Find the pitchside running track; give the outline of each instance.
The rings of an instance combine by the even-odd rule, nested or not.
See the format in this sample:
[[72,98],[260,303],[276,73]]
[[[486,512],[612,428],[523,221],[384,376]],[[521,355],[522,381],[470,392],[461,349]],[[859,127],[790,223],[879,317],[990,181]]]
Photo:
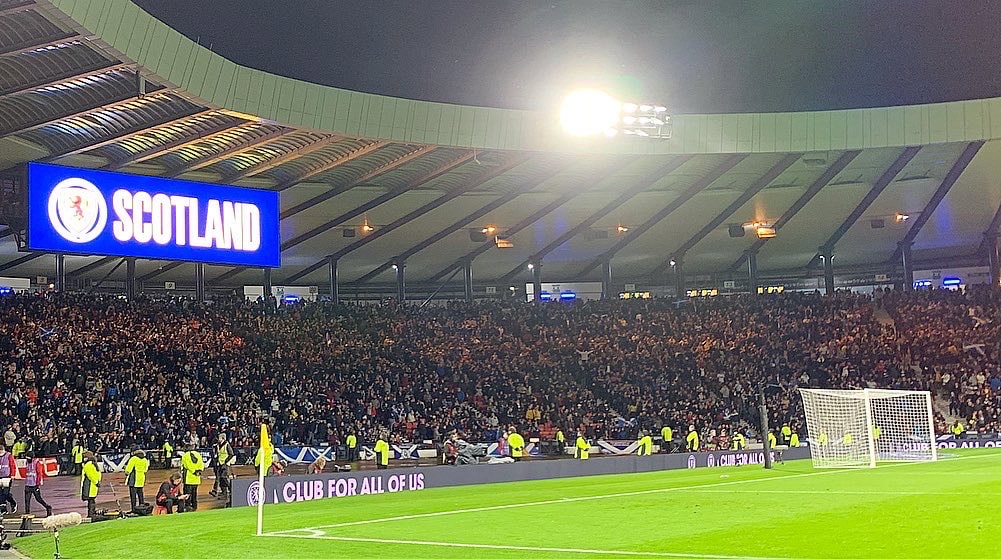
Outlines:
[[[815,470],[807,460],[790,461],[769,472],[758,466],[685,470],[433,489],[418,493],[397,493],[266,506],[265,537],[252,537],[256,510],[245,508],[101,523],[64,532],[62,540],[65,555],[74,559],[134,558],[137,552],[176,557],[209,557],[224,549],[233,557],[391,557],[564,559],[570,557],[666,557],[700,559],[796,559],[985,557],[1001,537],[1001,516],[995,505],[1001,493],[1001,454],[993,449],[959,451],[935,463],[895,463],[873,469]],[[51,557],[51,539],[32,537],[17,544],[33,558]],[[135,539],[138,533],[184,534],[183,546],[171,537]]]

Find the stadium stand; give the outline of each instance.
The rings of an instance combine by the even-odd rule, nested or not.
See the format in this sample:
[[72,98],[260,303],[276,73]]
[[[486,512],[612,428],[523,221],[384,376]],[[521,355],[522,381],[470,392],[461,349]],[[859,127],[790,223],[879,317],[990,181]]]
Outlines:
[[[958,417],[975,430],[997,430],[1000,418],[1001,297],[989,290],[878,292],[872,297],[840,293],[834,297],[794,293],[758,298],[694,299],[682,306],[661,300],[532,305],[492,302],[401,309],[393,305],[273,305],[221,299],[201,306],[181,299],[128,302],[118,297],[67,294],[13,295],[0,298],[0,365],[10,380],[1,392],[0,430],[28,443],[41,455],[66,454],[77,437],[95,451],[112,452],[134,447],[159,448],[163,442],[209,444],[220,431],[228,433],[237,446],[253,446],[257,420],[263,413],[276,419],[276,440],[285,444],[340,444],[352,429],[364,440],[373,440],[376,429],[390,428],[395,440],[438,440],[453,429],[474,440],[497,440],[499,427],[515,423],[534,436],[581,428],[592,437],[627,438],[667,422],[677,430],[693,423],[711,445],[724,445],[733,428],[756,437],[754,398],[761,386],[775,385],[769,396],[773,424],[801,421],[797,386],[928,388],[949,405],[950,417],[938,413],[937,427],[942,433]],[[882,324],[874,315],[885,308],[893,320]]]

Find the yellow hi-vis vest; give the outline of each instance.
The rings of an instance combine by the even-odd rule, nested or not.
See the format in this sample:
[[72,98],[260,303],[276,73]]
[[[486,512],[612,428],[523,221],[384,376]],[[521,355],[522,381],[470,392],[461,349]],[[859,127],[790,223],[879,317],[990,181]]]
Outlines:
[[[266,475],[269,474],[271,467],[273,463],[273,454],[270,450],[265,453],[264,460],[264,470]],[[254,463],[256,468],[260,468],[262,463],[262,450],[263,449],[259,448],[255,457]]]
[[346,438],[346,444],[349,449],[354,449],[357,445],[357,437],[353,434],[349,434]]
[[82,464],[83,460],[84,449],[83,446],[78,444],[79,445],[74,445],[71,451],[74,464]]
[[141,488],[145,486],[146,474],[149,468],[149,460],[135,456],[131,456],[126,464],[125,469],[127,476],[127,486]]
[[390,446],[387,441],[380,438],[375,442],[374,451],[377,455],[378,463],[387,467],[389,462]]
[[699,434],[695,431],[690,431],[686,438],[688,450],[693,451],[698,451],[700,447]]
[[235,461],[235,455],[233,454],[231,445],[227,442],[216,446],[216,456],[217,462],[220,466],[225,465],[230,465],[231,462]]
[[98,469],[94,461],[90,460],[83,464],[81,478],[81,499],[96,498],[99,488],[98,486],[102,478],[102,474]]
[[200,485],[201,481],[201,472],[205,467],[203,458],[199,452],[194,450],[183,453],[182,457],[182,469],[184,470],[183,481],[184,485]]
[[666,425],[662,427],[661,434],[662,438],[664,442],[669,442],[673,440],[673,429]]
[[638,440],[637,455],[640,456],[650,456],[652,453],[652,439],[649,435],[645,435]]
[[513,457],[522,457],[524,453],[525,442],[522,436],[516,432],[509,434],[508,439],[511,455]]
[[581,460],[589,460],[589,455],[590,445],[584,437],[578,436],[576,440],[575,449],[575,453],[577,458]]

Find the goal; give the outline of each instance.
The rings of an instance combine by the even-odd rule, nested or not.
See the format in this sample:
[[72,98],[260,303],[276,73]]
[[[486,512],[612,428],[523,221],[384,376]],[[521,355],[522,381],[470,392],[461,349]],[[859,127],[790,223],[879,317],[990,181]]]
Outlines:
[[818,468],[876,467],[877,462],[897,461],[935,461],[937,457],[930,392],[871,389],[853,390],[799,389],[803,400],[813,465]]

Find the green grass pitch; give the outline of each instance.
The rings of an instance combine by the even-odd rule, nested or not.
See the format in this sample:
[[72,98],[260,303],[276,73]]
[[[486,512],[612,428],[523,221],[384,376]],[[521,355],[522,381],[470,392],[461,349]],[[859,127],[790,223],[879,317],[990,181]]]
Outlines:
[[[60,538],[63,555],[66,559],[160,557],[182,558],[383,557],[568,559],[572,557],[668,557],[702,559],[964,558],[996,556],[1001,536],[1001,451],[985,450],[952,451],[937,463],[884,465],[872,470],[814,470],[808,461],[792,461],[768,471],[756,466],[689,470],[446,488],[269,506],[265,507],[265,537],[255,537],[256,509],[245,508],[113,521],[65,530]],[[33,558],[52,557],[52,536],[42,535],[16,540],[16,548]]]

